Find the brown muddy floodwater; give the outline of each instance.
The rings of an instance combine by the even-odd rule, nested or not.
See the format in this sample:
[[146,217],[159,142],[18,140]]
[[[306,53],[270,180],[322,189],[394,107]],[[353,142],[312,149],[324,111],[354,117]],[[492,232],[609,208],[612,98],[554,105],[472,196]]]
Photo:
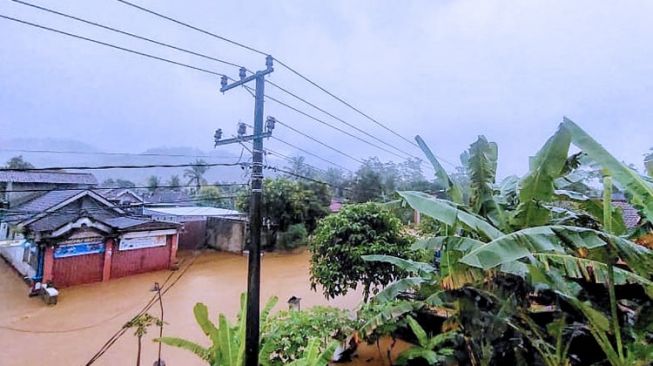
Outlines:
[[[64,289],[60,292],[59,304],[47,307],[39,298],[27,298],[27,287],[6,263],[0,260],[0,366],[22,365],[85,365],[102,345],[151,299],[152,294],[149,290],[155,281],[163,283],[171,272],[161,271],[132,276],[101,283],[78,286]],[[165,324],[164,335],[177,336],[194,340],[207,346],[207,340],[196,324],[192,312],[195,302],[206,303],[214,321],[218,313],[224,313],[233,318],[239,310],[239,295],[246,290],[246,257],[227,253],[203,252],[195,258],[192,253],[180,253],[183,260],[180,270],[173,274],[170,283],[192,262],[192,264],[174,286],[164,296]],[[362,298],[361,293],[354,293],[328,301],[320,293],[311,290],[309,280],[309,253],[295,254],[266,254],[262,260],[262,302],[272,295],[278,296],[280,300],[276,310],[286,309],[285,301],[292,296],[300,297],[302,308],[318,305],[328,305],[350,309],[357,308]],[[129,331],[114,344],[94,365],[134,365],[137,345],[133,331]],[[169,366],[180,365],[206,365],[187,351],[163,346],[162,357]],[[159,332],[153,326],[144,338],[142,365],[151,365],[156,359],[157,345],[151,341]],[[386,365],[374,347],[362,346],[355,365]],[[159,317],[158,306],[148,312]],[[395,350],[405,349],[406,345],[401,343]]]

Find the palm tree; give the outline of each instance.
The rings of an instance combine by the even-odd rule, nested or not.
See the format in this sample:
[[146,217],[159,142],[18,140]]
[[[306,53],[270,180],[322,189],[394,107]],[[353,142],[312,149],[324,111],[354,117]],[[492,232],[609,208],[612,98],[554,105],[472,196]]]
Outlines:
[[175,175],[177,174],[171,176],[168,182],[169,187],[173,190],[179,190],[181,187],[181,180],[179,176],[179,175]]
[[197,159],[192,165],[191,167],[184,170],[184,177],[189,178],[187,185],[193,185],[197,192],[200,188],[206,181],[203,176],[209,169],[208,163],[201,159]]

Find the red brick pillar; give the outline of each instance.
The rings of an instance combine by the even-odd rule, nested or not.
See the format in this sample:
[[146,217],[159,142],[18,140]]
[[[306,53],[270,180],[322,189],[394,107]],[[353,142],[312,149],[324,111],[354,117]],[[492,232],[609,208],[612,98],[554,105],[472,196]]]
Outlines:
[[421,216],[419,211],[415,210],[414,211],[414,223],[415,225],[419,225],[421,220]]
[[178,243],[178,233],[171,235],[171,245],[170,258],[169,267],[172,267],[176,265],[177,260],[176,253],[177,255]]
[[50,281],[53,281],[54,254],[54,248],[51,246],[46,246],[44,255],[43,270],[43,276],[42,283],[46,284]]
[[111,276],[111,270],[112,258],[114,246],[114,239],[108,239],[105,244],[104,260],[103,264],[103,268],[102,281],[108,281]]

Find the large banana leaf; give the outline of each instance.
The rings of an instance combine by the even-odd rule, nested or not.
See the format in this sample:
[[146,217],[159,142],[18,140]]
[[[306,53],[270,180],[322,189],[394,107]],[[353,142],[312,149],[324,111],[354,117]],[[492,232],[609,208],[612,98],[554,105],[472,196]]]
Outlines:
[[232,330],[224,314],[220,314],[218,322],[219,325],[218,330],[219,353],[218,355],[219,365],[239,365],[238,360],[240,356],[238,351],[239,345],[235,342],[237,341],[233,335]]
[[418,250],[422,249],[431,250],[438,250],[445,248],[448,250],[456,250],[465,253],[486,244],[483,242],[472,238],[456,236],[440,236],[416,241],[411,247],[412,250]]
[[217,359],[219,350],[218,335],[218,329],[210,320],[208,316],[208,309],[206,305],[202,303],[198,303],[193,307],[193,312],[197,323],[200,327],[205,335],[207,335],[212,340],[212,345],[209,350],[211,352],[213,359]]
[[483,217],[487,217],[494,225],[501,228],[505,228],[507,224],[503,210],[495,200],[494,195],[494,184],[496,179],[496,175],[498,152],[497,144],[493,142],[488,142],[484,136],[479,136],[476,142],[472,143],[469,149],[469,157],[467,167],[468,174],[470,178],[470,205],[474,213],[478,214]]
[[543,226],[539,227],[528,228],[505,235],[492,241],[487,244],[472,251],[463,257],[460,261],[468,265],[484,269],[489,269],[523,259],[532,257],[536,254],[545,253],[551,253],[568,254],[579,249],[593,249],[611,245],[616,251],[619,257],[626,262],[633,272],[643,277],[648,277],[653,269],[653,257],[650,250],[620,237],[591,229],[567,226]]
[[407,272],[418,275],[430,275],[435,272],[435,268],[427,263],[415,261],[409,259],[405,259],[396,257],[389,255],[365,255],[361,257],[364,261],[383,262],[392,264],[401,269]]
[[463,197],[462,188],[455,182],[451,179],[430,149],[419,135],[415,137],[415,138],[419,146],[433,166],[438,183],[444,187],[450,199],[454,202],[461,204],[463,203]]
[[211,350],[200,345],[196,343],[185,339],[174,337],[163,337],[154,339],[155,342],[159,342],[171,346],[187,350],[193,353],[203,360],[208,362],[210,365],[214,365],[214,355]]
[[[534,255],[547,269],[552,266],[557,268],[569,278],[581,278],[587,281],[593,281],[599,283],[606,284],[608,275],[607,264],[599,261],[573,256],[568,254],[554,253],[535,253]],[[634,283],[639,284],[645,287],[649,293],[653,294],[653,282],[632,272],[616,267],[614,269],[614,284],[619,285]]]
[[424,306],[424,304],[418,301],[403,301],[396,304],[390,304],[381,311],[371,318],[359,329],[360,333],[366,337],[369,337],[377,328],[386,324],[391,321],[402,317],[414,311],[418,310]]
[[653,221],[653,186],[645,181],[639,174],[623,164],[607,152],[602,146],[571,120],[565,117],[561,126],[568,131],[575,145],[586,153],[592,159],[598,163],[603,168],[607,170],[614,179],[621,184],[630,200],[630,203],[637,207],[649,221]]
[[457,289],[469,284],[481,281],[485,278],[485,274],[480,270],[476,268],[471,268],[468,266],[459,262],[465,253],[460,251],[448,249],[442,252],[440,263],[440,282],[443,289]]
[[388,285],[381,291],[374,296],[374,300],[380,303],[383,303],[391,301],[397,298],[398,295],[407,291],[417,288],[421,285],[425,283],[430,282],[430,279],[426,277],[406,277],[393,282]]
[[503,233],[483,218],[477,215],[465,211],[459,206],[449,201],[439,199],[432,197],[420,192],[406,191],[402,192],[398,192],[412,208],[445,224],[452,226],[459,222],[463,223],[467,229],[479,234],[491,240],[500,237]]
[[559,128],[557,132],[550,138],[531,161],[530,172],[519,183],[519,204],[512,219],[513,225],[519,228],[547,225],[551,218],[551,211],[541,203],[553,201],[554,193],[554,181],[563,174],[566,164],[568,152],[571,140],[571,136],[567,129]]

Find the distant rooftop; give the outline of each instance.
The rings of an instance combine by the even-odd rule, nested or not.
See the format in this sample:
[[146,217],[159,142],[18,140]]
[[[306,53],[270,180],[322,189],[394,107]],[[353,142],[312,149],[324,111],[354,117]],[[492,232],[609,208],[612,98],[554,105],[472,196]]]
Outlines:
[[76,173],[61,171],[32,171],[10,170],[0,171],[0,182],[33,183],[73,184],[96,185],[98,184],[97,180],[93,174],[87,173]]
[[164,215],[185,216],[236,216],[243,215],[240,211],[225,209],[221,208],[209,207],[192,206],[188,207],[164,207],[158,208],[150,207],[145,210]]
[[143,197],[146,204],[157,205],[191,206],[192,204],[192,198],[189,194],[184,191],[178,191],[166,189],[161,189]]

